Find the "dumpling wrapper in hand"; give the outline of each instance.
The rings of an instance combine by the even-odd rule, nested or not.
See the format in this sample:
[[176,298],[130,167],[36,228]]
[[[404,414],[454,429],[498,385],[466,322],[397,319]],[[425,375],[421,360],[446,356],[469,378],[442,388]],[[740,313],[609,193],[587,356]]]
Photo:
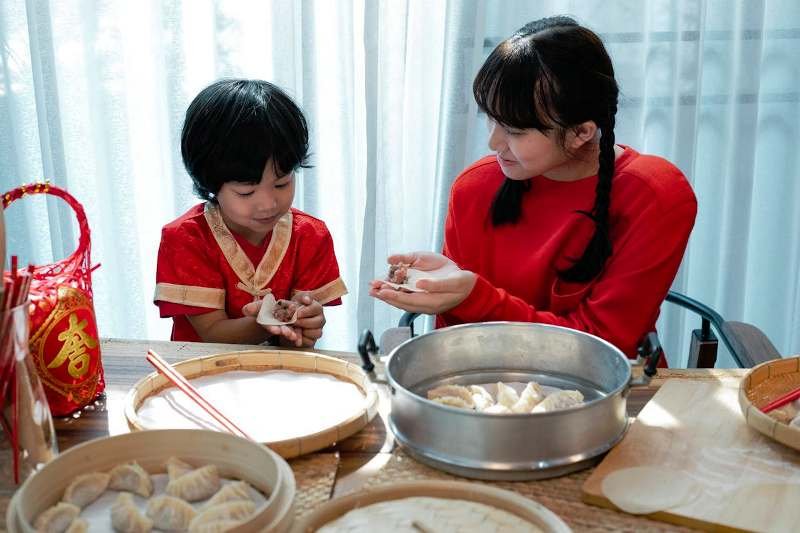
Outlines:
[[425,271],[412,268],[407,268],[407,280],[401,284],[395,283],[388,281],[383,282],[394,289],[409,292],[428,292],[417,287],[417,281],[425,279],[432,279],[432,280],[444,278],[459,268],[454,264],[448,264],[433,270]]
[[258,324],[272,326],[293,324],[297,319],[297,312],[301,306],[299,304],[292,317],[287,321],[279,321],[273,314],[277,303],[274,296],[270,293],[267,293],[262,300],[262,304],[256,319]]

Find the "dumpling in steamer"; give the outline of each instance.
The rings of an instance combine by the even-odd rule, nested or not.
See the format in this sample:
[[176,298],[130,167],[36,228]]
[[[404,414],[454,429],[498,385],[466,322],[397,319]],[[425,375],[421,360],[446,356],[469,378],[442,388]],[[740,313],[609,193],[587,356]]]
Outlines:
[[520,396],[518,401],[511,407],[511,411],[515,413],[530,413],[537,404],[544,400],[545,396],[543,389],[538,383],[531,381],[527,385]]
[[243,481],[238,481],[225,485],[204,504],[203,508],[205,509],[224,503],[231,501],[237,501],[241,500],[246,501],[252,501],[251,493],[249,484]]
[[124,492],[119,494],[111,508],[111,523],[115,531],[122,533],[148,533],[152,530],[153,522],[148,518],[141,514],[134,501],[132,493]]
[[510,409],[514,406],[519,399],[519,396],[516,390],[502,382],[497,382],[497,388],[496,399],[498,404],[500,404]]
[[40,514],[35,520],[34,525],[37,532],[50,533],[63,533],[80,513],[81,509],[77,506],[69,503],[61,502],[49,508]]
[[475,406],[472,393],[467,387],[456,385],[443,385],[432,389],[427,392],[428,399],[447,405],[468,409],[473,409]]
[[105,491],[109,484],[110,475],[99,471],[80,475],[73,479],[67,487],[62,500],[82,508],[94,501]]
[[193,533],[220,533],[234,528],[240,525],[242,521],[230,520],[220,520],[197,526],[193,529],[189,529]]
[[109,488],[115,490],[131,492],[144,497],[149,497],[153,491],[152,481],[148,473],[136,462],[118,465],[110,471],[110,477]]
[[67,529],[65,533],[86,533],[88,530],[88,523],[85,519],[79,518],[74,519]]
[[576,390],[560,390],[549,395],[532,409],[532,413],[548,412],[573,407],[579,405],[584,402],[584,397],[582,393]]
[[194,469],[193,466],[175,457],[171,457],[166,461],[165,465],[168,475],[169,480],[171,481],[178,478]]
[[210,497],[220,489],[221,484],[216,465],[206,465],[183,475],[176,479],[170,481],[166,487],[166,494],[177,497],[190,502],[206,499]]
[[483,412],[491,414],[510,414],[513,412],[509,408],[502,404],[498,403],[485,408]]
[[477,385],[471,385],[469,388],[476,410],[483,411],[495,403],[494,399],[488,391],[483,386]]
[[192,520],[188,530],[192,532],[198,531],[202,527],[215,522],[226,520],[241,521],[248,518],[255,512],[256,506],[252,501],[233,501],[212,507],[203,511]]
[[196,512],[191,505],[179,498],[167,495],[160,495],[150,499],[148,503],[146,512],[156,528],[170,531],[187,529],[192,520],[196,516]]

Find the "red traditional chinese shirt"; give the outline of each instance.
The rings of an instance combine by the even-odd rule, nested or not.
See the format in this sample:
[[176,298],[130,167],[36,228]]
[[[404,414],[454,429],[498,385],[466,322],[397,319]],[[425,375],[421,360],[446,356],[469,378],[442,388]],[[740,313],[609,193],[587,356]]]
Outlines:
[[541,176],[531,177],[531,188],[523,198],[521,219],[513,224],[492,226],[490,215],[493,198],[505,178],[495,156],[481,159],[465,170],[453,183],[445,229],[444,253],[462,268],[477,273],[477,281],[470,295],[460,304],[437,318],[438,327],[462,323],[500,320],[543,323],[569,327],[596,335],[612,343],[629,356],[635,356],[637,346],[645,334],[654,330],[660,307],[678,270],[696,216],[697,202],[691,186],[680,170],[666,160],[625,147],[625,151],[616,161],[612,182],[609,215],[612,252],[603,269],[594,279],[584,283],[570,283],[561,279],[557,273],[570,267],[582,253],[594,232],[594,223],[582,213],[591,211],[596,193],[597,175],[566,183]]
[[159,308],[161,317],[172,317],[174,321],[171,340],[200,341],[199,337],[186,317],[224,308],[229,318],[241,318],[243,306],[270,291],[278,299],[288,299],[298,292],[310,292],[312,297],[324,305],[338,305],[347,290],[340,276],[331,236],[324,222],[294,208],[285,214],[260,246],[253,245],[244,238],[231,232],[225,224],[216,204],[204,203],[193,207],[180,217],[163,227],[158,256],[154,302]]

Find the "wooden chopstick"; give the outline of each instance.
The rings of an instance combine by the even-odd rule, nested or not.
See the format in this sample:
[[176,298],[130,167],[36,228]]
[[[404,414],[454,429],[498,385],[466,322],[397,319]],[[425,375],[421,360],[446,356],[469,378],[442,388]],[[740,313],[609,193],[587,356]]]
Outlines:
[[767,413],[793,401],[796,399],[800,398],[800,387],[777,398],[769,403],[765,406],[761,408],[762,412]]
[[253,438],[248,435],[220,412],[204,398],[199,392],[183,375],[178,372],[158,354],[152,350],[148,350],[147,361],[152,365],[193,401],[197,404],[210,415],[228,431],[233,434],[250,440],[256,442]]

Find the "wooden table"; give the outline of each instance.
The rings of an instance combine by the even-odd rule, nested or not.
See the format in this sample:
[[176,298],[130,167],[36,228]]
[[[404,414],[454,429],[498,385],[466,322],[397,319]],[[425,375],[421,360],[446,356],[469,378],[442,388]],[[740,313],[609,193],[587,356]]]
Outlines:
[[[84,411],[79,418],[65,418],[54,420],[58,438],[59,450],[63,451],[79,443],[94,438],[127,431],[123,410],[124,397],[135,382],[153,370],[144,358],[148,348],[154,349],[171,363],[194,357],[247,349],[264,349],[264,346],[255,346],[155,341],[139,341],[108,339],[103,341],[101,347],[106,383],[106,397],[91,411]],[[380,396],[379,416],[357,434],[321,452],[339,452],[340,460],[332,497],[358,489],[387,462],[395,446],[394,440],[386,425],[389,402],[386,390],[381,390]],[[687,379],[718,379],[722,377],[738,377],[744,374],[745,370],[693,369],[689,370],[660,370],[649,386],[632,389],[627,402],[629,416],[636,416],[666,379],[676,377]],[[4,518],[7,505],[16,488],[5,475],[0,484],[0,516]],[[341,352],[321,352],[353,362],[359,362],[358,354]],[[9,472],[9,464],[0,464],[0,472]]]

